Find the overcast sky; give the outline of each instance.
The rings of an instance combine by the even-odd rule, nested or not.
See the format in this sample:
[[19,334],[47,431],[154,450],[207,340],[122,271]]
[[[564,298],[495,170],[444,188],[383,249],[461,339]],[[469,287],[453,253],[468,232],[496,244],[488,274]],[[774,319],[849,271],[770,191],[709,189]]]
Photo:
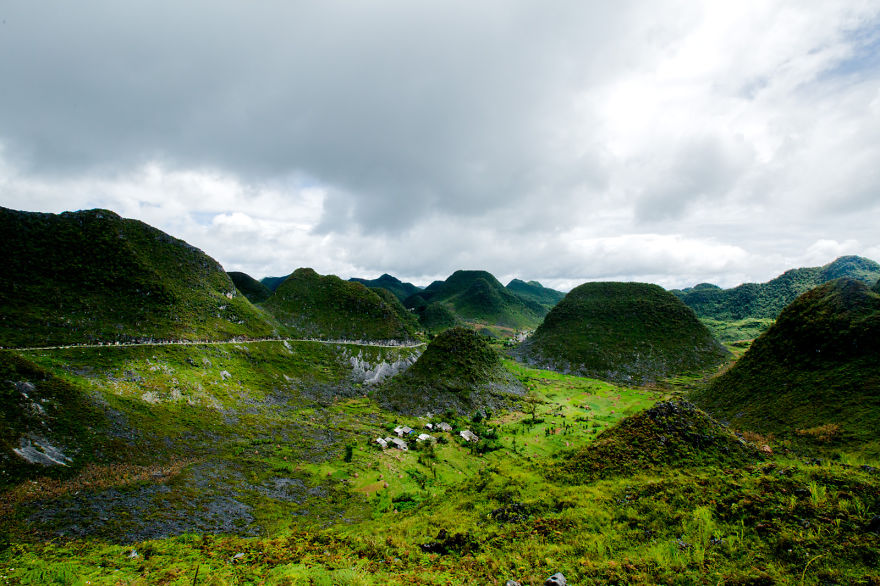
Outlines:
[[347,1],[238,0],[42,2],[7,0],[0,5],[0,206],[50,212],[101,207],[145,221],[204,250],[230,270],[242,270],[256,277],[287,274],[301,265],[346,277],[374,277],[386,272],[422,285],[462,268],[490,270],[504,282],[515,276],[566,289],[588,280],[642,280],[676,288],[707,281],[726,286],[771,278],[789,267],[822,265],[845,253],[880,259],[880,4],[875,0],[604,1],[432,0]]

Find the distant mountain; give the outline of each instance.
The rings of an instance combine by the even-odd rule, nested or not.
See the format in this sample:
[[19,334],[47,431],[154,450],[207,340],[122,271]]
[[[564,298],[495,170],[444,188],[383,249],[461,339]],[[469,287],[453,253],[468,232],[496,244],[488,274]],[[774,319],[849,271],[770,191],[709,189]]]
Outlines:
[[391,292],[402,302],[408,297],[420,291],[422,289],[410,283],[403,282],[396,278],[388,274],[384,274],[378,278],[371,280],[360,278],[351,278],[350,281],[361,283],[370,288],[382,288]]
[[696,395],[693,400],[717,417],[729,420],[733,427],[801,439],[823,435],[822,426],[826,426],[824,435],[830,440],[871,444],[875,454],[880,453],[880,442],[876,435],[880,425],[880,296],[860,281],[844,278],[825,283],[800,296],[782,312],[773,326],[754,342],[742,358],[727,372],[713,381],[706,390]]
[[421,330],[418,318],[414,313],[404,307],[399,298],[392,292],[387,289],[379,287],[371,287],[370,289],[374,292],[391,308],[404,324],[408,325],[413,331]]
[[264,304],[265,308],[272,313],[292,336],[329,339],[372,340],[412,340],[415,334],[414,328],[400,317],[399,312],[374,291],[359,283],[345,281],[333,275],[321,276],[309,268],[299,268],[284,281]]
[[545,307],[548,311],[565,297],[565,293],[552,289],[543,287],[539,282],[535,281],[526,282],[519,279],[514,279],[505,287],[510,291],[524,299],[530,300],[536,302]]
[[275,291],[290,275],[278,277],[264,277],[259,281],[271,291]]
[[525,392],[520,382],[503,368],[499,354],[489,346],[482,336],[470,328],[454,327],[437,335],[418,359],[408,370],[388,381],[376,391],[375,396],[380,405],[395,410],[416,415],[423,415],[428,412],[441,413],[448,409],[461,413],[471,413],[479,409],[494,409],[511,406]]
[[265,285],[242,272],[227,272],[237,289],[250,301],[255,304],[265,301],[272,293]]
[[129,341],[150,338],[173,339],[225,339],[235,336],[265,337],[274,331],[269,318],[238,293],[231,280],[218,263],[198,249],[140,221],[125,219],[107,210],[67,212],[58,215],[17,211],[0,207],[0,257],[4,262],[4,276],[0,283],[0,346],[28,346],[91,342]]
[[445,281],[436,281],[421,291],[407,298],[404,304],[422,316],[431,304],[442,304],[459,321],[474,322],[511,328],[535,327],[546,313],[546,308],[538,302],[523,298],[507,289],[492,275],[486,271],[460,270],[454,273]]
[[725,321],[734,321],[749,318],[776,318],[785,306],[792,302],[797,296],[828,281],[842,277],[850,277],[869,284],[880,278],[880,264],[872,260],[856,256],[843,256],[825,266],[808,268],[793,269],[766,283],[746,283],[730,289],[722,289],[710,284],[701,284],[689,289],[671,291],[695,311],[699,317]]
[[559,370],[618,382],[641,383],[665,377],[704,369],[720,363],[728,354],[688,307],[673,295],[656,285],[637,283],[596,282],[584,284],[574,289],[552,309],[531,337],[517,349],[518,354],[529,362]]

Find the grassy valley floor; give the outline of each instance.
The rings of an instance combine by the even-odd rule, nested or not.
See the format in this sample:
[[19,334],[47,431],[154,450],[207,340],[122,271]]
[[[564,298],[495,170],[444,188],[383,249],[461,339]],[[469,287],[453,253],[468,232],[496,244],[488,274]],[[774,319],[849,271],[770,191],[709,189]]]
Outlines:
[[[743,464],[704,460],[700,466],[648,467],[633,475],[605,474],[583,483],[558,472],[618,422],[699,383],[698,378],[639,388],[529,368],[505,359],[504,365],[529,391],[520,411],[459,416],[441,412],[412,418],[379,409],[368,396],[370,377],[414,358],[419,349],[267,342],[224,346],[108,348],[28,352],[23,356],[84,392],[106,414],[106,437],[92,454],[72,454],[78,470],[10,485],[0,495],[0,583],[19,584],[502,584],[509,579],[539,585],[554,572],[563,572],[571,584],[641,583],[692,584],[880,584],[880,476],[873,463],[848,458],[817,460],[761,451]],[[373,439],[393,435],[393,427],[405,424],[420,432],[440,420],[452,424],[452,433],[428,431],[438,443],[408,441],[410,451],[382,450]],[[468,444],[457,433],[467,428],[481,440]]]

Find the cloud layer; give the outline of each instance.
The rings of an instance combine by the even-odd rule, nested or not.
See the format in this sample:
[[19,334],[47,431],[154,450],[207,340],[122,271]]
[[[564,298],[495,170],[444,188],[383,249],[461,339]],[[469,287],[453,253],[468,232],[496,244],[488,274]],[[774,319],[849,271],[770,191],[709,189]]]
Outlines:
[[136,6],[107,1],[45,10],[17,0],[0,10],[0,205],[43,212],[101,206],[151,223],[202,248],[227,267],[260,276],[285,274],[302,265],[346,276],[373,276],[386,272],[424,283],[459,268],[485,268],[504,278],[519,276],[566,288],[589,279],[640,279],[671,286],[764,280],[791,266],[824,264],[843,252],[880,256],[880,166],[880,12],[874,2],[689,2],[668,0],[646,3],[463,1],[306,2],[167,2]]

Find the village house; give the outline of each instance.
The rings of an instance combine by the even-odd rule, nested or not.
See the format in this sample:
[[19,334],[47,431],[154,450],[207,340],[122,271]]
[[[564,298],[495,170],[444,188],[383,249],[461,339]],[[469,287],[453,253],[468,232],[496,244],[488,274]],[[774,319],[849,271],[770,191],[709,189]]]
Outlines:
[[470,442],[475,442],[479,441],[479,437],[469,430],[462,430],[459,434],[465,441]]
[[449,424],[445,422],[440,422],[435,425],[435,428],[441,431],[446,432],[451,432],[453,427]]

